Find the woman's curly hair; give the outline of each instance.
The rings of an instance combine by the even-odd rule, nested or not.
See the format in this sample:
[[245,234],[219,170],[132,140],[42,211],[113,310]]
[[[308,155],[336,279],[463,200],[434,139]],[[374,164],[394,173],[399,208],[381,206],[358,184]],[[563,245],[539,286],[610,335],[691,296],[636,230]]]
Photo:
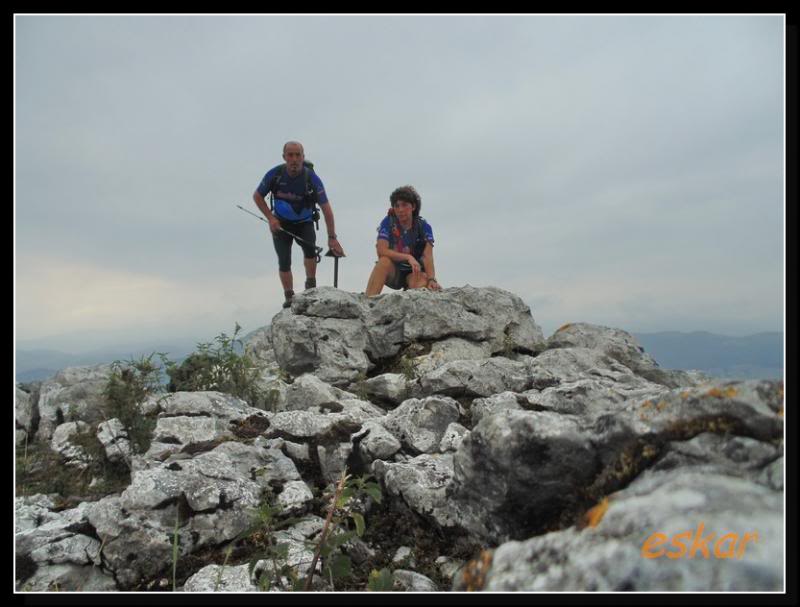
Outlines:
[[414,187],[410,185],[407,185],[396,188],[390,195],[390,201],[392,208],[400,200],[406,201],[415,205],[413,213],[414,218],[418,217],[421,209],[421,197]]

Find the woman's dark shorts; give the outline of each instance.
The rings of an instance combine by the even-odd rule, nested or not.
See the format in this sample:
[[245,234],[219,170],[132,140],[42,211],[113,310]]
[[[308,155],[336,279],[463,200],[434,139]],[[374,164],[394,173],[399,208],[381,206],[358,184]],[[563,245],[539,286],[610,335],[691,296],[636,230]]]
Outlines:
[[[314,247],[316,240],[316,232],[312,221],[297,223],[291,223],[280,219],[281,226],[283,229],[312,244],[308,245],[298,243],[303,250],[304,258],[316,258],[316,251]],[[278,256],[279,266],[279,271],[284,272],[290,271],[291,267],[291,249],[294,239],[291,235],[281,231],[272,234],[275,248]]]
[[[406,289],[407,285],[406,279],[412,272],[411,265],[407,262],[394,262],[394,275],[386,279],[385,286],[395,290]],[[424,264],[422,260],[418,260],[422,271],[424,271]]]

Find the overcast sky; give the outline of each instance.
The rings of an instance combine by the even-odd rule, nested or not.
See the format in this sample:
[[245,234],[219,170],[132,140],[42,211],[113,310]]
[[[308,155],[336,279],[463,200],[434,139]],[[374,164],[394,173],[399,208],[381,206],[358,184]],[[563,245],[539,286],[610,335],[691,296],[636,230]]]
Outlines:
[[[393,188],[412,183],[423,197],[422,214],[434,228],[436,274],[443,286],[496,286],[520,295],[547,336],[566,322],[591,322],[635,332],[703,330],[733,335],[782,330],[784,289],[784,23],[783,15],[431,16],[19,16],[15,17],[15,321],[17,345],[78,349],[182,336],[205,340],[240,323],[245,333],[270,323],[283,302],[275,253],[265,224],[237,210],[236,203],[256,211],[251,195],[266,171],[280,162],[283,142],[299,139],[327,189],[346,258],[339,263],[339,289],[362,293],[375,260],[375,234]],[[333,262],[323,258],[317,284],[333,285]],[[304,279],[299,248],[292,248],[296,291]],[[323,221],[317,242],[327,244]]]

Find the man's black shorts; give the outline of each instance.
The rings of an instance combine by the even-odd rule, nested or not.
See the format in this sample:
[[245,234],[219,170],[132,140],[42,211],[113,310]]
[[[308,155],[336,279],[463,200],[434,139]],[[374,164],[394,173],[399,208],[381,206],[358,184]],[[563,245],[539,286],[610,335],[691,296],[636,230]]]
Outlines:
[[[312,221],[297,223],[289,222],[279,218],[281,227],[288,232],[297,236],[310,244],[308,245],[297,242],[301,246],[305,258],[316,258],[317,253],[313,245],[316,243],[316,232]],[[278,256],[279,268],[280,272],[288,272],[291,268],[291,248],[292,244],[295,240],[291,235],[281,231],[278,231],[272,234],[275,248]]]

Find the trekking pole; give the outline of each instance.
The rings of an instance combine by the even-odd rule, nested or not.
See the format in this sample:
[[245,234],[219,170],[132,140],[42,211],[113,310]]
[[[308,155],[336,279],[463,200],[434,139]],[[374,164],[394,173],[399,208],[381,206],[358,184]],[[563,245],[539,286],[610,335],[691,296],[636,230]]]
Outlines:
[[[316,260],[318,264],[321,260],[321,255],[323,248],[312,244],[298,236],[288,231],[281,227],[277,228],[283,232],[291,236],[300,243],[310,247],[314,247],[316,254]],[[237,204],[236,206],[241,210],[263,221],[269,225],[269,223],[264,217],[257,215]]]
[[339,258],[345,255],[336,255],[333,250],[329,249],[325,256],[334,258],[334,288],[338,288],[338,268]]

